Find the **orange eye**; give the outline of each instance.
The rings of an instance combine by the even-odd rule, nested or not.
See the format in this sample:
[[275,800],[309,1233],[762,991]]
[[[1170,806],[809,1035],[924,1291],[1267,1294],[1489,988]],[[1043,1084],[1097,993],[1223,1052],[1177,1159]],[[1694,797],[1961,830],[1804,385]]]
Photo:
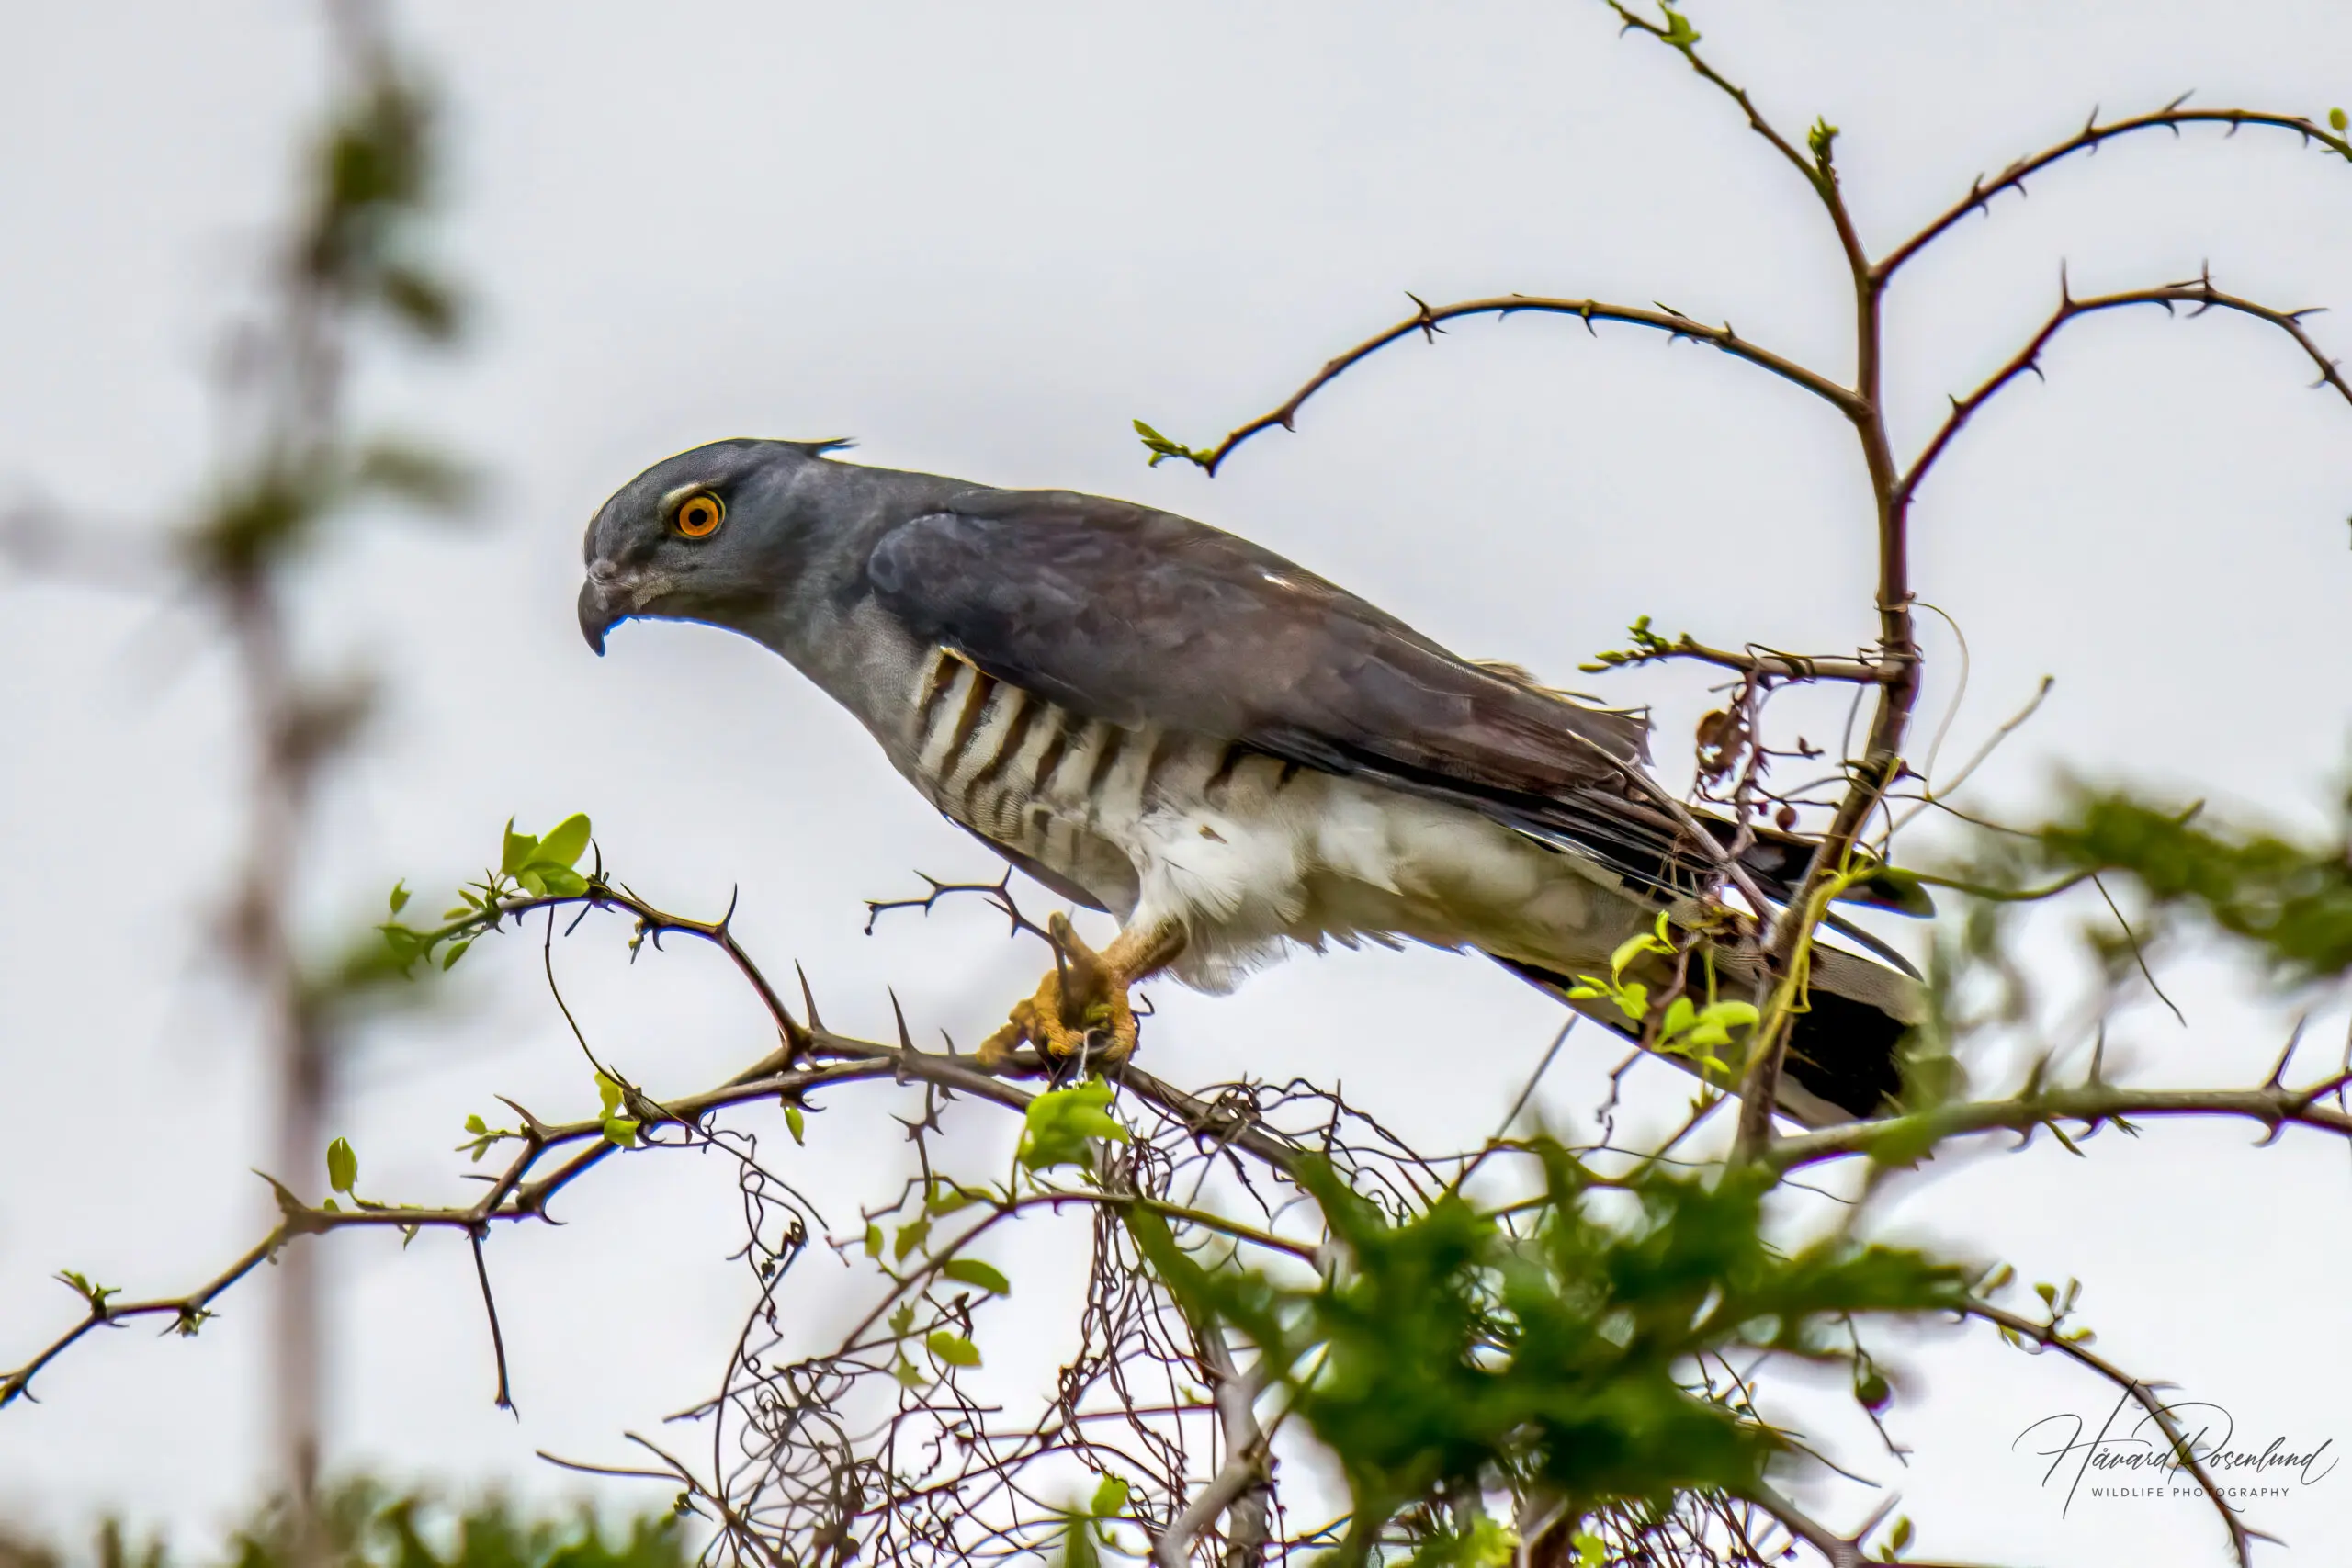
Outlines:
[[680,505],[675,514],[674,523],[679,534],[690,538],[705,538],[717,530],[724,516],[724,505],[715,494],[705,491],[693,494]]

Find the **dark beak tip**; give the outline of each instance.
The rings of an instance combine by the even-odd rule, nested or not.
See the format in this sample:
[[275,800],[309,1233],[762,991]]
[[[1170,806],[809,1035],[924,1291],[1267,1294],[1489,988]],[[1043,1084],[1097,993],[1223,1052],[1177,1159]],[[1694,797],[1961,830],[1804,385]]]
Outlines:
[[584,639],[593,652],[601,658],[605,653],[605,637],[614,619],[609,614],[603,597],[592,581],[583,584],[579,596],[577,608],[580,627]]

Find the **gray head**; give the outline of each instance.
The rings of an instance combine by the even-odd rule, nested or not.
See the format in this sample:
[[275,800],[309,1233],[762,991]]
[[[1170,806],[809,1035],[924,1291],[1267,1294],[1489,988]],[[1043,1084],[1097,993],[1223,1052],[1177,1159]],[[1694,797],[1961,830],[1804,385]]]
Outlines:
[[606,632],[619,621],[638,617],[694,619],[761,637],[807,583],[812,563],[835,539],[843,509],[819,502],[840,497],[832,475],[875,473],[828,464],[822,454],[848,445],[845,441],[793,442],[732,438],[709,444],[659,462],[625,485],[601,507],[588,527],[582,549],[587,576],[577,603],[581,627],[591,648],[602,654]]

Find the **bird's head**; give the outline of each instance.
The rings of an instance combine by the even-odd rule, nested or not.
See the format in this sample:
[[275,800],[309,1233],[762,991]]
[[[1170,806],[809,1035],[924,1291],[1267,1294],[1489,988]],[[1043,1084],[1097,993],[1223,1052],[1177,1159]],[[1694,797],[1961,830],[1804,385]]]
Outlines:
[[806,442],[730,439],[694,448],[647,468],[605,502],[588,525],[582,551],[587,574],[577,603],[581,628],[591,648],[601,655],[609,628],[624,620],[639,617],[695,620],[754,635],[755,624],[792,591],[807,554],[808,507],[795,502],[803,479],[840,441]]

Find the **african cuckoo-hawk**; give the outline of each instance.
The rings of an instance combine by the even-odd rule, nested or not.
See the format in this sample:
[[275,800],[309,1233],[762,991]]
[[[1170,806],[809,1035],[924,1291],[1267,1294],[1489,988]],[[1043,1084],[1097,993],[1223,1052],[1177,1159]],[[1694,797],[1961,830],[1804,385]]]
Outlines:
[[[1558,996],[1665,912],[1679,925],[1694,919],[1724,851],[1700,842],[1641,773],[1646,719],[1574,702],[1509,668],[1466,661],[1313,572],[1223,531],[1138,504],[1069,492],[1009,491],[832,460],[829,444],[738,439],[706,446],[654,465],[605,502],[587,530],[580,624],[592,647],[628,617],[686,618],[737,631],[780,653],[864,722],[897,769],[936,807],[1059,896],[1121,918],[1123,931],[1098,957],[1056,924],[1057,936],[1091,979],[1091,1013],[1052,976],[988,1046],[992,1056],[1024,1038],[1058,1055],[1093,1042],[1114,1056],[1134,1044],[1127,984],[1158,970],[1214,991],[1293,944],[1416,942],[1483,952]],[[1782,1104],[1807,1121],[1872,1112],[1896,1089],[1895,1043],[1920,1007],[1914,981],[1849,953],[1821,949],[1812,959],[1810,1004],[1793,1034]],[[1770,834],[1742,851],[1749,882],[1784,897],[1811,851],[1802,840]],[[1723,944],[1715,967],[1727,985],[1752,990],[1756,963]],[[1584,1000],[1590,1015],[1624,1030],[1622,1013]]]

